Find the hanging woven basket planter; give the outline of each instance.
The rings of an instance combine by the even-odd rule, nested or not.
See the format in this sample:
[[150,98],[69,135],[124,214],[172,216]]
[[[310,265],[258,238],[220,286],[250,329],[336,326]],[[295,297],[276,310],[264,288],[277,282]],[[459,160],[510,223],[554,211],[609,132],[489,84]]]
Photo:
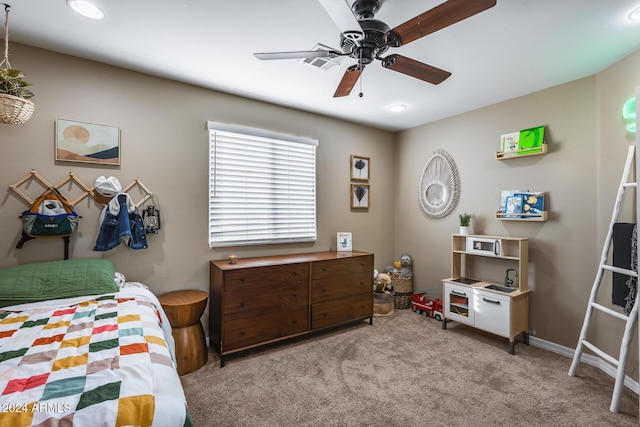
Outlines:
[[0,124],[22,124],[30,119],[35,109],[35,104],[28,99],[34,96],[32,92],[25,88],[31,84],[24,80],[24,75],[18,70],[11,69],[9,61],[8,34],[8,22],[10,5],[2,3],[5,7],[5,52],[4,59],[0,64]]
[[14,96],[5,94],[0,94],[0,123],[5,124],[22,124],[29,120],[35,109],[35,104],[28,100]]

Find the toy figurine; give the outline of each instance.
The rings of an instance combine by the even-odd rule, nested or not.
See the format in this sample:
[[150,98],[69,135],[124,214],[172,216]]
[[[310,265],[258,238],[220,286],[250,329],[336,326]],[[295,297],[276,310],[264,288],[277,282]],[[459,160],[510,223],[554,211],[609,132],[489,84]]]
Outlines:
[[412,278],[413,274],[412,268],[412,264],[413,264],[411,256],[409,254],[403,253],[400,259],[401,266],[400,271],[401,276],[404,278]]

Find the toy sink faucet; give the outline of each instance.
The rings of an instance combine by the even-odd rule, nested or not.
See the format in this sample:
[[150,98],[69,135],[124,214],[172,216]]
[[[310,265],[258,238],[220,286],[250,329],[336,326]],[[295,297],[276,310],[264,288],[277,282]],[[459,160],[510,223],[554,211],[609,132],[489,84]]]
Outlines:
[[506,270],[505,282],[505,286],[507,287],[511,287],[513,284],[513,278],[512,280],[509,276],[509,272],[512,271],[514,272],[515,276],[515,278],[518,278],[518,273],[516,269],[510,268]]

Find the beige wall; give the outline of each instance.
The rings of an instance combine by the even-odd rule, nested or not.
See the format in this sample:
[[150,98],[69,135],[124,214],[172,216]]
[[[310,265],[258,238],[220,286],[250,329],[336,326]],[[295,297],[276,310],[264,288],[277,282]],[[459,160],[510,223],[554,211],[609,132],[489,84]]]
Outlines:
[[[82,217],[78,233],[72,238],[72,257],[109,257],[128,278],[149,284],[155,293],[184,288],[208,289],[208,261],[235,253],[242,257],[333,249],[336,231],[353,230],[355,248],[376,253],[376,268],[383,268],[405,251],[414,256],[415,291],[438,287],[441,279],[449,275],[450,235],[458,231],[458,212],[471,212],[476,233],[530,237],[531,328],[537,337],[574,349],[606,232],[626,152],[633,139],[626,133],[620,113],[622,104],[633,95],[639,79],[640,52],[636,52],[600,74],[396,134],[312,114],[229,95],[17,44],[12,45],[12,64],[26,72],[36,94],[37,108],[33,118],[23,126],[0,125],[0,181],[7,189],[0,201],[0,267],[62,257],[62,241],[29,241],[21,251],[14,248],[20,234],[18,215],[27,206],[7,188],[33,168],[55,183],[72,172],[91,185],[98,175],[114,175],[124,183],[138,177],[159,197],[164,222],[161,234],[149,238],[150,250],[134,251],[121,247],[103,254],[91,251],[97,232],[100,206],[85,198],[76,208]],[[282,245],[214,250],[207,248],[207,120],[245,125],[318,138],[318,241],[314,244]],[[53,161],[53,133],[55,117],[120,126],[122,133],[122,167],[105,167]],[[462,192],[458,209],[446,219],[435,220],[425,217],[418,208],[417,181],[430,151],[446,148],[454,157],[462,177]],[[544,223],[507,222],[494,219],[501,190],[519,188],[546,192],[550,220]],[[500,134],[545,124],[549,155],[503,161],[494,160]],[[372,208],[366,213],[349,210],[349,157],[352,153],[371,157]],[[621,325],[607,318],[595,322],[592,331],[597,344],[617,356]],[[637,343],[633,343],[628,372],[637,379]],[[626,202],[623,220],[634,220],[632,205]],[[606,279],[601,294],[605,303],[611,288]],[[28,190],[35,196],[42,190],[33,184]],[[75,189],[63,188],[73,199]]]
[[[622,106],[640,84],[639,76],[640,52],[637,52],[600,74],[409,130],[399,135],[396,171],[399,186],[396,192],[395,249],[415,254],[416,289],[427,289],[436,285],[450,273],[450,235],[458,230],[458,214],[465,211],[473,214],[472,223],[476,233],[526,237],[530,239],[530,286],[533,290],[530,306],[530,328],[539,338],[575,349],[608,226],[628,147],[634,140],[626,132],[621,113]],[[462,184],[461,198],[455,214],[441,221],[426,218],[418,209],[417,188],[418,179],[429,153],[436,149],[445,149],[453,155],[460,172]],[[545,223],[502,221],[494,219],[502,189],[524,189],[547,192],[546,204],[550,219]],[[550,153],[546,155],[502,161],[494,160],[500,134],[545,124]],[[615,319],[596,316],[591,331],[590,339],[614,356],[618,355],[623,323]],[[633,222],[635,196],[630,193],[630,203],[625,203],[621,220]],[[610,276],[606,276],[600,292],[602,303],[610,302]],[[637,345],[634,341],[628,372],[637,378]],[[480,277],[484,279],[503,280],[503,268],[493,277]]]
[[[34,169],[52,183],[57,183],[72,172],[90,187],[99,175],[115,175],[124,185],[137,177],[158,197],[162,211],[163,227],[159,235],[149,237],[149,250],[134,251],[122,246],[104,253],[92,251],[98,229],[100,206],[88,198],[79,203],[76,210],[82,215],[78,231],[72,238],[71,258],[100,257],[111,259],[127,279],[147,283],[156,294],[172,290],[191,288],[208,290],[208,262],[234,253],[241,257],[335,249],[337,231],[353,231],[354,249],[374,252],[377,264],[385,266],[393,256],[393,188],[394,134],[338,120],[229,95],[18,44],[12,46],[12,65],[24,71],[33,87],[37,107],[33,117],[24,125],[0,125],[0,181],[5,187],[0,203],[0,267],[35,261],[62,259],[62,241],[45,239],[27,242],[22,249],[14,249],[20,235],[19,215],[27,206],[7,187]],[[320,141],[317,158],[318,241],[314,244],[292,244],[241,248],[209,249],[207,244],[208,144],[207,120],[238,124],[316,138]],[[54,124],[56,117],[117,126],[121,128],[122,164],[119,168],[54,161],[53,143]],[[350,211],[350,154],[371,157],[371,208],[366,212]],[[65,186],[62,191],[73,200],[79,193],[79,189]],[[34,184],[25,189],[33,197],[39,196],[43,189]]]

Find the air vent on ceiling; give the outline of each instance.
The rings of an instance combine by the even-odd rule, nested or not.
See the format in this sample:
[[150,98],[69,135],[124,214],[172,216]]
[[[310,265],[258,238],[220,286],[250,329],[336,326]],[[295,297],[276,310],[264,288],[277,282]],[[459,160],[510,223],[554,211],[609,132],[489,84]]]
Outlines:
[[[328,70],[332,68],[341,63],[343,57],[336,57],[332,58],[329,57],[325,58],[304,58],[299,60],[298,62],[323,69],[324,70]],[[318,44],[311,49],[312,51],[323,50],[329,50],[333,51],[336,50],[322,44]]]

